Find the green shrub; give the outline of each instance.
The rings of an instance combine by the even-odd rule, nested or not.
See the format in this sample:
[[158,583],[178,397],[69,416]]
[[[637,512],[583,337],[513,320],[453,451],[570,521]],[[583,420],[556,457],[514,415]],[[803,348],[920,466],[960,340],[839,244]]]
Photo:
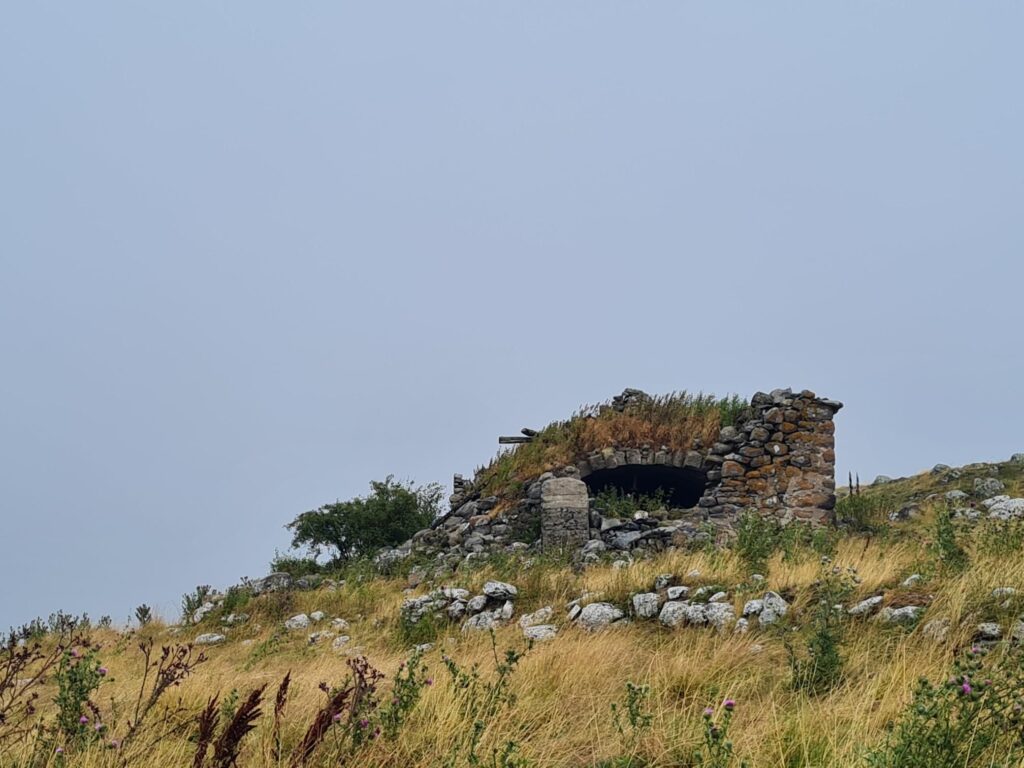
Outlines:
[[664,490],[659,488],[652,494],[633,494],[622,491],[615,487],[608,487],[597,493],[594,497],[594,507],[607,516],[618,518],[631,518],[637,511],[651,511],[664,509],[668,507],[668,495]]
[[768,561],[777,548],[780,531],[780,524],[774,517],[764,516],[752,510],[748,510],[740,515],[736,527],[735,551],[752,572],[764,573],[767,569]]
[[442,495],[442,488],[437,483],[418,488],[395,481],[391,475],[383,481],[372,481],[370,495],[328,505],[302,513],[286,526],[293,533],[292,548],[305,547],[316,557],[325,550],[337,561],[347,561],[353,558],[372,554],[382,548],[395,546],[408,540],[413,534],[429,525],[439,512]]
[[955,663],[951,675],[944,681],[932,682],[925,678],[920,679],[911,701],[898,721],[890,724],[884,744],[866,755],[866,764],[872,768],[968,768],[996,766],[1007,768],[1020,765],[1024,757],[1021,692],[1024,688],[1024,669],[1020,648],[992,654],[994,662],[986,664],[985,652],[974,647]]
[[842,679],[844,662],[840,650],[846,616],[842,606],[852,593],[858,580],[854,569],[842,570],[832,567],[815,585],[815,600],[812,610],[809,630],[803,653],[798,653],[793,642],[786,636],[785,642],[792,674],[793,688],[813,694],[825,693],[835,687]]
[[319,574],[330,568],[325,565],[317,562],[315,558],[294,556],[275,551],[275,555],[269,565],[271,573],[286,573],[295,578],[308,575]]
[[855,493],[838,499],[834,511],[836,524],[857,532],[873,532],[882,528],[885,524],[891,504],[880,496]]
[[941,568],[948,571],[957,572],[964,570],[969,564],[969,557],[958,541],[956,532],[949,508],[941,508],[937,516],[936,523],[934,549]]

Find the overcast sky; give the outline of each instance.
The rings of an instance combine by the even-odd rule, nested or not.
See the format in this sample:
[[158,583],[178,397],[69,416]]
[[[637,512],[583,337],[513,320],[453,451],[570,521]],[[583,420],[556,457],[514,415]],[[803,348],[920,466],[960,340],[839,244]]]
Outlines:
[[269,559],[290,540],[282,525],[304,509],[366,492],[369,480],[386,476],[447,483],[493,456],[498,434],[544,424],[632,385],[654,393],[682,389],[745,395],[777,387],[809,388],[847,404],[836,420],[839,473],[907,475],[935,464],[1001,459],[1024,449],[1021,346],[1024,225],[1023,5],[1016,3],[587,2],[11,3],[0,33],[0,627],[60,609],[124,619],[143,601],[175,619],[180,594],[203,582],[222,587],[266,573]]

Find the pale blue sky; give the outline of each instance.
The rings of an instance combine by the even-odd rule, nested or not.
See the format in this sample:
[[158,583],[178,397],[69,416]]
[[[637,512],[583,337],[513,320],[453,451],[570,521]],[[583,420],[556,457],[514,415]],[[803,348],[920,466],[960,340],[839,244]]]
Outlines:
[[514,3],[9,3],[0,34],[0,627],[59,609],[125,617],[143,601],[173,616],[180,594],[201,582],[221,586],[264,573],[274,550],[289,543],[282,525],[301,510],[366,491],[368,481],[392,473],[424,483],[470,472],[496,451],[496,435],[547,422],[628,387],[744,394],[780,386],[807,387],[847,403],[837,420],[839,473],[896,474],[1024,452],[1020,346],[1024,186],[1023,5],[1009,2],[929,3],[616,2]]

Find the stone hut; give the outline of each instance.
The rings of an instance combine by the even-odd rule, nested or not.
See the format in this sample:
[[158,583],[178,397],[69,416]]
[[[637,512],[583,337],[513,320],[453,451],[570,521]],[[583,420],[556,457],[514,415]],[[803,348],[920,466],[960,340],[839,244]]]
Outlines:
[[[686,451],[650,445],[610,445],[577,457],[573,462],[523,481],[521,497],[509,500],[481,494],[479,477],[470,482],[456,474],[450,514],[413,538],[414,546],[461,556],[510,547],[516,548],[540,543],[543,550],[662,549],[702,537],[728,535],[739,513],[749,509],[789,522],[827,523],[835,503],[834,417],[843,405],[805,390],[778,389],[769,393],[757,392],[732,426],[723,426],[709,444],[695,439]],[[595,505],[594,496],[609,489],[630,495],[660,493],[666,510],[641,510],[627,520],[608,516]],[[627,413],[649,395],[630,388],[611,401],[610,408]],[[509,442],[527,442],[537,433],[525,429],[523,438],[501,438]]]

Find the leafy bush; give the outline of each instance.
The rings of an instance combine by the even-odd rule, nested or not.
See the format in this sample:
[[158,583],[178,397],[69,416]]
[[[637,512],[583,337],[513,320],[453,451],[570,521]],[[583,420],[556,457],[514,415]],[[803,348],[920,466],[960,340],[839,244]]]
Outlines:
[[952,673],[945,681],[934,683],[925,678],[920,679],[911,701],[898,722],[890,724],[885,744],[865,756],[870,768],[972,768],[976,766],[1018,766],[1024,758],[1024,742],[1022,738],[1022,691],[1024,687],[1024,665],[1019,648],[997,656],[993,663],[986,665],[982,649],[973,648],[955,663]]
[[134,613],[136,619],[140,627],[149,624],[152,620],[152,609],[146,604],[142,604],[137,606]]
[[271,573],[286,573],[295,578],[303,576],[323,573],[330,570],[329,566],[318,562],[313,557],[299,557],[281,553],[275,551],[275,555],[269,565]]
[[825,693],[835,687],[842,679],[844,662],[840,650],[844,627],[845,613],[841,606],[847,600],[858,580],[856,573],[852,568],[844,570],[832,568],[815,584],[815,603],[813,607],[809,635],[806,640],[804,653],[798,653],[787,635],[785,642],[792,673],[793,688],[815,694]]
[[631,494],[614,487],[608,487],[597,493],[594,498],[594,506],[608,517],[627,518],[632,517],[637,511],[650,511],[663,509],[668,506],[668,495],[664,490],[660,489],[649,495],[641,494]]
[[958,542],[956,531],[948,508],[941,508],[938,513],[936,523],[934,549],[938,560],[941,567],[952,572],[958,572],[964,570],[969,564],[968,555]]
[[184,594],[182,600],[182,621],[187,624],[192,622],[194,613],[204,604],[213,593],[213,588],[209,585],[199,585],[193,592]]
[[763,516],[752,510],[748,510],[740,515],[736,527],[735,551],[752,571],[763,573],[767,570],[768,561],[777,548],[780,534],[780,523],[773,517]]
[[875,532],[885,525],[888,510],[891,506],[887,500],[880,496],[857,493],[853,493],[837,500],[834,512],[837,525],[845,527],[856,532]]
[[442,488],[435,483],[420,488],[394,481],[391,475],[384,480],[371,482],[371,495],[327,505],[301,514],[286,526],[293,534],[292,548],[306,547],[316,558],[325,548],[339,562],[371,554],[382,548],[395,546],[409,539],[413,534],[429,525],[439,512],[442,495]]
[[[714,709],[710,706],[703,711],[703,746],[694,756],[696,765],[711,768],[731,768],[735,763],[732,742],[727,738],[735,706],[735,702],[731,699],[726,699],[723,703],[720,716],[716,719]],[[739,768],[746,768],[746,762],[739,762]]]

